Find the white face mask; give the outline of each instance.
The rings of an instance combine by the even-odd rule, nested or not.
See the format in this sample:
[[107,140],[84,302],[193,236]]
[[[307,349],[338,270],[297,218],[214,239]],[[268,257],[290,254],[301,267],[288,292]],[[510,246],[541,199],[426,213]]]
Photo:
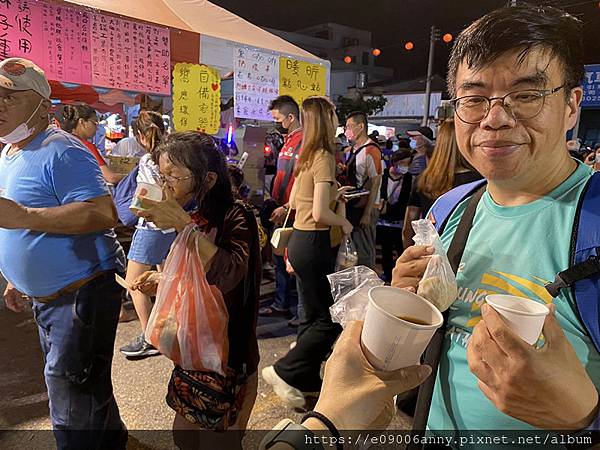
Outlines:
[[24,140],[30,137],[34,132],[34,128],[29,127],[29,122],[37,112],[42,104],[43,98],[39,103],[37,107],[25,122],[17,126],[13,131],[8,134],[4,136],[0,136],[0,142],[7,144],[15,144]]
[[408,166],[396,166],[395,168],[395,172],[399,174],[405,174],[408,172],[409,168]]

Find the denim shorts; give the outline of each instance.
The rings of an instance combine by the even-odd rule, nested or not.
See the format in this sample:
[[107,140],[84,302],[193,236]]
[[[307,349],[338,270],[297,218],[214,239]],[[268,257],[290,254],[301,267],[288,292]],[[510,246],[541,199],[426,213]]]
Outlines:
[[128,259],[146,265],[155,265],[162,264],[166,258],[170,250],[171,245],[175,239],[176,232],[166,233],[166,234],[159,230],[146,229],[138,228],[134,233],[128,255]]

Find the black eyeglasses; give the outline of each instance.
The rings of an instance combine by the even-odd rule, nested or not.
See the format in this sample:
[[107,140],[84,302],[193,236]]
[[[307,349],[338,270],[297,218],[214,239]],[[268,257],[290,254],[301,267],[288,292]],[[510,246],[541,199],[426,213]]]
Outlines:
[[500,97],[489,97],[477,95],[464,96],[450,100],[459,119],[464,122],[470,124],[477,124],[486,118],[491,109],[492,101],[496,100],[500,100],[503,108],[510,113],[515,120],[525,120],[530,119],[536,116],[540,113],[544,106],[546,97],[555,93],[565,87],[564,84],[553,89],[532,89],[512,92]]

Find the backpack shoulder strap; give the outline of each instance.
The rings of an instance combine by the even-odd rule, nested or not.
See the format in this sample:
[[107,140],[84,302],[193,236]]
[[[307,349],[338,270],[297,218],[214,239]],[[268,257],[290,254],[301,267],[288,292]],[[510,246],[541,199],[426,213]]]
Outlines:
[[596,173],[590,178],[579,200],[573,225],[571,239],[569,267],[556,275],[555,280],[544,287],[554,297],[558,296],[561,289],[571,287],[580,318],[598,351],[600,352],[600,309],[599,305],[600,293],[600,223],[598,219],[598,211],[600,211],[600,173]]
[[596,271],[594,275],[589,276],[574,283],[573,290],[576,304],[583,322],[596,348],[600,353],[600,310],[599,306],[600,300],[600,221],[598,217],[600,209],[600,173],[596,172],[591,178],[586,191],[578,213],[578,224],[576,219],[577,226],[576,235],[576,243],[574,253],[572,249],[572,264],[576,265],[594,262]]
[[482,186],[488,182],[484,179],[458,186],[441,196],[432,206],[431,213],[437,231],[441,235],[449,218],[460,203],[475,192]]

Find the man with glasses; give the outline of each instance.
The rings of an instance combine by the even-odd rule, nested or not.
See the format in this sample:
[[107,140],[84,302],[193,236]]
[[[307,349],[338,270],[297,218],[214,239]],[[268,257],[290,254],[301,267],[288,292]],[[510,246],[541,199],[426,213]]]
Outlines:
[[120,289],[115,280],[115,272],[124,273],[124,253],[111,229],[117,222],[116,211],[97,162],[76,137],[49,125],[50,87],[42,70],[29,60],[11,58],[0,62],[0,141],[5,145],[0,157],[0,269],[8,284],[3,296],[6,306],[16,312],[23,312],[31,300],[45,362],[44,373],[50,404],[50,414],[58,449],[126,449],[127,435],[113,394],[111,371],[114,343],[121,302]]
[[[570,157],[565,144],[567,131],[575,126],[582,93],[583,66],[582,23],[572,16],[552,7],[517,6],[497,10],[476,21],[461,33],[455,44],[449,61],[448,88],[454,97],[456,138],[461,152],[471,165],[487,179],[487,187],[477,206],[457,275],[459,295],[449,311],[448,324],[427,426],[436,435],[444,430],[470,430],[473,436],[494,436],[491,430],[565,430],[572,432],[597,426],[598,400],[597,388],[600,384],[600,358],[581,320],[571,291],[564,290],[554,299],[543,286],[570,265],[569,255],[574,218],[579,200],[592,172],[590,168]],[[483,302],[489,293],[516,295],[549,305],[550,312],[544,323],[543,336],[536,346],[529,345],[515,334],[497,312]],[[415,246],[405,250],[394,271],[393,285],[415,290],[428,262],[428,248]],[[443,231],[442,240],[447,250],[467,205],[466,199],[452,213]],[[448,195],[437,202],[448,201]]]

